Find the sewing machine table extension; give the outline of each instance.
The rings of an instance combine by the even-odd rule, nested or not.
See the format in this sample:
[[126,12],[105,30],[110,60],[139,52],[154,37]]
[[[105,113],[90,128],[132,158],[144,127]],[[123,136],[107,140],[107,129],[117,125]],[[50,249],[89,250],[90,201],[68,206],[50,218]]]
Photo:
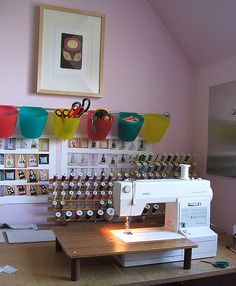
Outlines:
[[[217,246],[217,234],[210,229],[210,204],[213,194],[212,190],[210,186],[210,181],[201,179],[189,179],[188,176],[183,179],[169,179],[149,180],[127,181],[118,181],[114,183],[113,196],[115,213],[120,216],[140,216],[144,208],[147,203],[166,203],[165,214],[165,222],[164,227],[158,228],[146,228],[138,231],[130,229],[132,234],[125,234],[124,230],[114,231],[113,235],[117,236],[125,242],[129,243],[141,241],[146,241],[163,240],[177,238],[187,238],[198,244],[198,248],[193,249],[192,258],[196,259],[216,256]],[[133,254],[131,253],[115,256],[115,259],[124,267],[149,264],[178,261],[182,261],[184,257],[184,251],[180,250],[173,250],[156,252],[138,253]]]

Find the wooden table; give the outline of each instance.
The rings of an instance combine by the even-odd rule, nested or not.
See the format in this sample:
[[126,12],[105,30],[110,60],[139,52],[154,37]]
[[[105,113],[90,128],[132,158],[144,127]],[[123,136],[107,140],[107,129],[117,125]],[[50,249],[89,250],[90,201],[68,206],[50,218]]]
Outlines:
[[[140,242],[130,243],[125,243],[121,240],[113,236],[109,231],[113,229],[120,229],[124,228],[124,224],[117,224],[113,225],[102,223],[80,223],[76,225],[72,225],[64,228],[57,228],[53,230],[56,237],[56,251],[61,251],[62,249],[71,260],[71,281],[77,281],[80,277],[80,258],[110,256],[131,253],[142,253],[152,251],[160,251],[171,250],[184,249],[184,258],[183,269],[190,269],[191,267],[192,248],[197,247],[197,244],[187,239],[175,239],[159,241]],[[138,224],[136,225],[132,225],[132,228],[138,227],[143,227],[143,225]]]

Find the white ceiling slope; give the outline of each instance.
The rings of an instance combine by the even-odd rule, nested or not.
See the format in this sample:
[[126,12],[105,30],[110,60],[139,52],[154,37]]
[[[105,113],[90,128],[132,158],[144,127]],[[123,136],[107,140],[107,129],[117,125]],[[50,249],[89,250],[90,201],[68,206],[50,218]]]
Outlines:
[[166,28],[177,43],[193,67],[197,68],[209,65],[223,60],[236,55],[236,0],[148,0],[152,7],[155,11]]

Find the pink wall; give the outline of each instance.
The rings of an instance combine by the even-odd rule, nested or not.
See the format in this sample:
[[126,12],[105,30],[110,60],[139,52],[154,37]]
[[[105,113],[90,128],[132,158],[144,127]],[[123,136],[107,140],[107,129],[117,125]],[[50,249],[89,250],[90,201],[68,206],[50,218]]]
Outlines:
[[221,62],[196,70],[195,77],[194,113],[193,114],[194,122],[193,126],[194,132],[193,140],[194,144],[194,149],[198,156],[201,170],[202,176],[211,180],[214,195],[212,207],[212,222],[229,233],[232,234],[232,225],[236,224],[236,195],[235,186],[236,180],[232,178],[210,175],[206,174],[207,153],[208,133],[208,114],[209,92],[209,87],[215,85],[232,81],[235,81],[236,69],[236,57],[233,57]]
[[[192,71],[184,56],[161,23],[158,17],[146,0],[63,0],[45,0],[43,4],[48,4],[104,13],[106,17],[105,44],[104,69],[104,98],[92,100],[92,108],[106,107],[113,111],[160,112],[169,111],[172,119],[171,125],[164,139],[154,147],[157,152],[192,152],[192,97],[190,87]],[[2,41],[0,47],[0,90],[0,104],[29,105],[48,107],[68,106],[77,98],[63,96],[39,95],[35,94],[38,27],[38,15],[40,0],[20,0],[20,6],[17,0],[9,0],[0,2],[0,28]],[[26,206],[17,206],[17,210],[24,216],[28,216]]]

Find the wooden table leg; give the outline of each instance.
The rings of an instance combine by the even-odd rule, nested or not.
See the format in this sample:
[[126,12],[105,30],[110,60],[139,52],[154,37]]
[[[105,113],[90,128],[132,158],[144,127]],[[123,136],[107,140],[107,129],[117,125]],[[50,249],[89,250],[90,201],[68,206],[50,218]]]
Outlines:
[[78,281],[80,278],[80,260],[77,258],[72,258],[71,261],[71,281]]
[[191,269],[191,265],[192,253],[192,248],[188,248],[184,250],[184,267],[182,268],[187,269]]
[[61,245],[56,237],[56,250],[57,252],[62,251],[62,249]]

